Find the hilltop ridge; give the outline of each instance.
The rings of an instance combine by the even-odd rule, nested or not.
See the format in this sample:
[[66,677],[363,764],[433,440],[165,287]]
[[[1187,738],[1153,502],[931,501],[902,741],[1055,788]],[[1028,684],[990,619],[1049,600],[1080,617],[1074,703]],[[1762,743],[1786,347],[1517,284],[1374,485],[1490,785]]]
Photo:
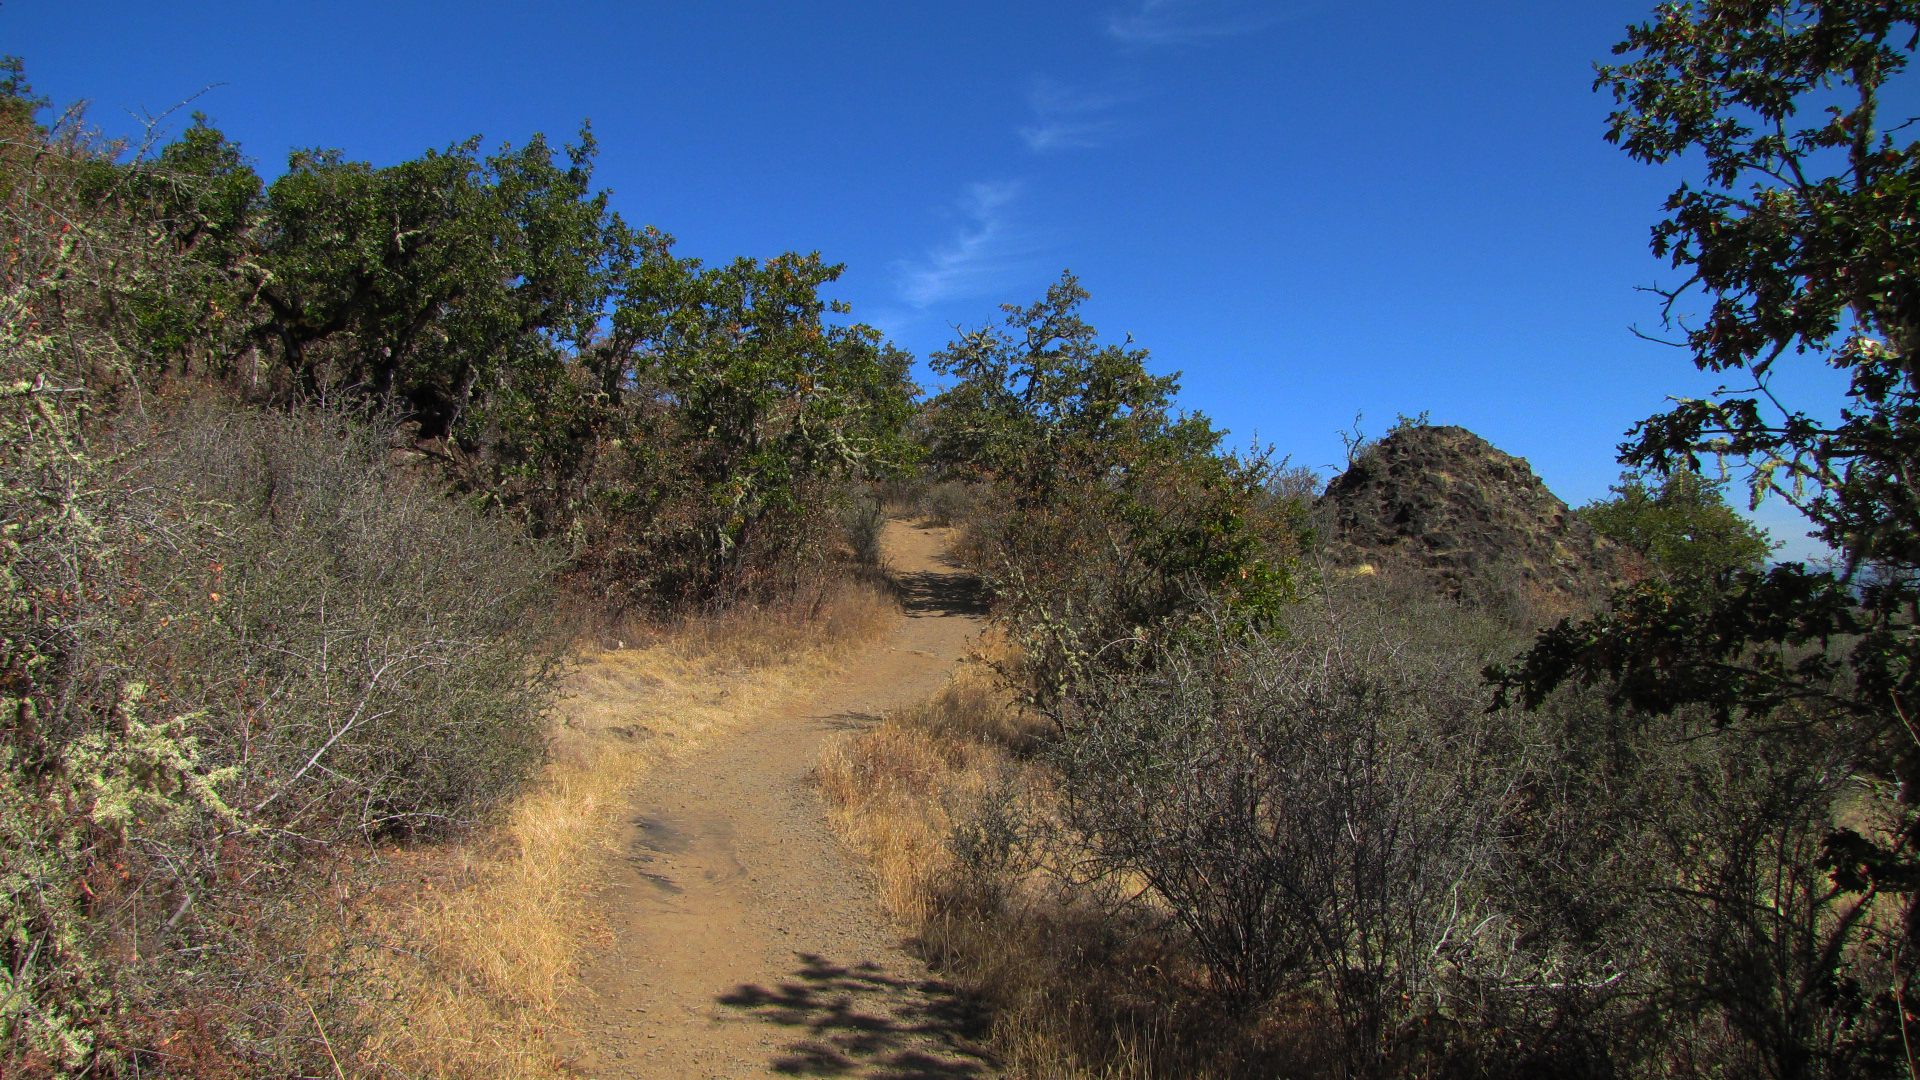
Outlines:
[[1520,601],[1544,614],[1558,615],[1599,605],[1622,574],[1623,552],[1616,544],[1598,535],[1540,481],[1525,459],[1509,455],[1463,427],[1422,425],[1400,428],[1371,446],[1328,486],[1316,505],[1329,539],[1329,549],[1337,565],[1426,578],[1445,595],[1480,602]]

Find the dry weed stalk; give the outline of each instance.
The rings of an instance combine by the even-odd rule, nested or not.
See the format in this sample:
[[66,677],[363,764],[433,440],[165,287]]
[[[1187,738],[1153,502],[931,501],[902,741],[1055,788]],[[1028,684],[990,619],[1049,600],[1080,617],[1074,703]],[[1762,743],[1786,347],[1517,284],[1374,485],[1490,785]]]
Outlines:
[[935,698],[892,716],[876,730],[840,736],[823,750],[816,774],[837,830],[868,858],[883,910],[907,928],[918,927],[937,914],[935,897],[960,870],[950,838],[1017,766],[996,735],[1024,739],[1011,704],[996,690],[991,673],[969,665]]

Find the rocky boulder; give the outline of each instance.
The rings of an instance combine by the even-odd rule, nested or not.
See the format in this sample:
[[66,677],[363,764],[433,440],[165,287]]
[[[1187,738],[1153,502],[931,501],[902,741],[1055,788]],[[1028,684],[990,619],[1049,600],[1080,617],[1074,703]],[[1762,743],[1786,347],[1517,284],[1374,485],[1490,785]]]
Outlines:
[[1399,429],[1368,448],[1348,470],[1331,482],[1316,506],[1334,565],[1350,573],[1381,573],[1422,579],[1446,595],[1515,610],[1532,618],[1555,617],[1601,604],[1622,573],[1622,552],[1610,541],[1598,536],[1536,477],[1526,461],[1500,451],[1472,432],[1456,426],[1416,426]]

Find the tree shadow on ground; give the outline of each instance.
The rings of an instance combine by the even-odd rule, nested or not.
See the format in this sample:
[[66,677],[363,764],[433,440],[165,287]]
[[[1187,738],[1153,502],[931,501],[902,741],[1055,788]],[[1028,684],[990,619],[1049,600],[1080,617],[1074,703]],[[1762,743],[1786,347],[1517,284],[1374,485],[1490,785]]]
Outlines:
[[885,718],[884,714],[850,711],[829,715],[816,717],[823,725],[831,729],[841,731],[861,731],[870,729],[884,722]]
[[951,572],[923,571],[896,574],[900,596],[908,616],[961,616],[984,617],[991,611],[986,590],[978,577],[963,570]]
[[774,989],[745,984],[718,999],[720,1003],[746,1012],[767,1023],[796,1029],[803,1035],[769,1063],[775,1072],[799,1076],[863,1076],[886,1080],[945,1080],[992,1075],[993,1059],[973,1041],[986,1033],[986,1019],[981,1010],[942,982],[895,977],[871,962],[844,968],[816,955],[800,953],[801,967]]

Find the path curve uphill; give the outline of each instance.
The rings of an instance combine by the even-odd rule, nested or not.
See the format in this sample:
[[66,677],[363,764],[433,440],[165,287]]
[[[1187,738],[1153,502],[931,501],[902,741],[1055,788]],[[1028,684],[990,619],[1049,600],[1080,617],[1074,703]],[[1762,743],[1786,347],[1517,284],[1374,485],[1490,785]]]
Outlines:
[[584,970],[574,1071],[597,1080],[814,1076],[915,1078],[987,1076],[994,1070],[974,1041],[981,1019],[902,948],[876,907],[864,874],[832,832],[809,778],[824,742],[836,733],[876,723],[883,713],[929,696],[942,687],[982,622],[977,585],[945,560],[949,530],[917,528],[895,521],[886,534],[889,561],[906,592],[907,617],[893,633],[861,651],[841,675],[801,708],[772,713],[732,736],[657,769],[633,796],[624,865],[605,895],[613,941]]

